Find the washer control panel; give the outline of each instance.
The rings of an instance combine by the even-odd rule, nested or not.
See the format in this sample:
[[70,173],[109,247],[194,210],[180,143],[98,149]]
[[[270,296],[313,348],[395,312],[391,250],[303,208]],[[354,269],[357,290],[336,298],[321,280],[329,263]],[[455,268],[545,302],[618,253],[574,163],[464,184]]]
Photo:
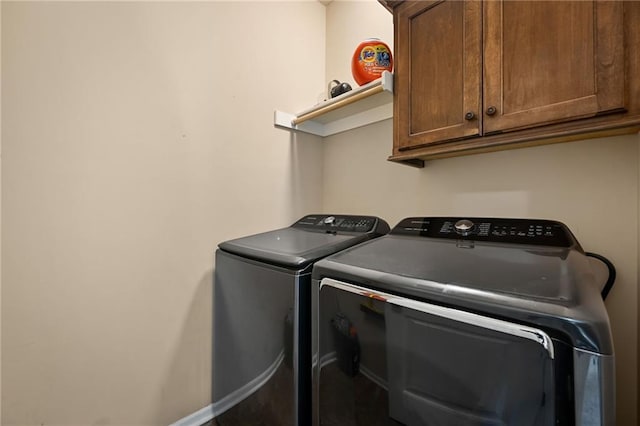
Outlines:
[[392,229],[391,234],[402,235],[409,235],[436,238],[457,239],[524,244],[555,246],[560,247],[569,247],[575,243],[573,236],[566,226],[560,222],[545,220],[527,219],[491,218],[458,218],[436,217],[416,217],[404,219]]
[[308,215],[294,223],[292,226],[298,228],[302,228],[324,232],[353,232],[364,233],[373,231],[378,223],[377,217],[365,216],[335,215]]

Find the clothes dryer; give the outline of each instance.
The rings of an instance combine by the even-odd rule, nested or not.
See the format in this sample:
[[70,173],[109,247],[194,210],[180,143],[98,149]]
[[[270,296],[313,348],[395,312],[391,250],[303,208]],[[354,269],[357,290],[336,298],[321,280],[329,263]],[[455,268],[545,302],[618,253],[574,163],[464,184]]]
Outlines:
[[[314,418],[318,425],[435,425],[482,426],[615,425],[614,351],[607,312],[600,292],[604,289],[590,260],[566,225],[555,221],[518,219],[419,217],[402,220],[388,235],[341,252],[316,263],[313,269],[314,350],[319,360],[315,369]],[[604,286],[608,293],[612,282]]]
[[289,227],[223,242],[216,251],[214,294],[213,379],[213,403],[214,421],[219,425],[309,425],[311,421],[310,407],[311,399],[311,273],[314,262],[336,252],[387,233],[390,227],[383,219],[369,216],[312,214],[304,217]]

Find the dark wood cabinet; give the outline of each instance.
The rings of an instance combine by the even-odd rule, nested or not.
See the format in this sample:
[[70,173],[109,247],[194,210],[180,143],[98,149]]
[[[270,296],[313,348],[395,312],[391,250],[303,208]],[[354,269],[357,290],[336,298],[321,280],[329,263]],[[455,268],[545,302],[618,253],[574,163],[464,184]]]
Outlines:
[[[480,91],[481,75],[481,3],[453,1],[436,2],[408,2],[398,7],[396,19],[395,36],[397,40],[394,91],[398,95],[394,97],[395,132],[398,150],[458,138],[480,135],[480,122],[475,118],[481,107]],[[467,112],[474,116],[466,116]]]
[[419,164],[425,159],[569,140],[586,137],[637,131],[640,127],[640,103],[633,95],[640,92],[638,50],[640,33],[634,20],[640,18],[640,2],[600,1],[568,1],[556,2],[524,1],[380,1],[394,13],[395,40],[394,123],[394,145],[391,160]]
[[[489,1],[484,4],[484,75],[483,94],[485,118],[484,134],[563,121],[624,109],[623,3],[614,1],[567,1],[551,2],[529,1],[511,1],[499,2]],[[486,112],[493,107],[497,111],[491,115]]]

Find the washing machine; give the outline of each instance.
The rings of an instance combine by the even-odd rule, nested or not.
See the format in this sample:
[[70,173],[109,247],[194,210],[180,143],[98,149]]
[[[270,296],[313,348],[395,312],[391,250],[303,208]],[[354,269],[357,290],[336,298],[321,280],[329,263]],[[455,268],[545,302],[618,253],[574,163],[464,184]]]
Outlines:
[[304,217],[288,227],[220,243],[215,255],[213,362],[213,375],[212,382],[214,425],[309,425],[311,421],[310,405],[311,401],[311,273],[314,262],[331,254],[385,234],[391,229],[383,219],[369,216],[312,214]]
[[[585,253],[568,228],[558,221],[500,218],[415,217],[402,220],[388,235],[331,256],[316,263],[313,270],[314,352],[318,358],[314,366],[314,425],[425,425],[488,426],[615,425],[614,351],[607,312],[603,300],[613,284],[615,268],[606,258]],[[599,272],[593,261],[605,261],[607,274]]]

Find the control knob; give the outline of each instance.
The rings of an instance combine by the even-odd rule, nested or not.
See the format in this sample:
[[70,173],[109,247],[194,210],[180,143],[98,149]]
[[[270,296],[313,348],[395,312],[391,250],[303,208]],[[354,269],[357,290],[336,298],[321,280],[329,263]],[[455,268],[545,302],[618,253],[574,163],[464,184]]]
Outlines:
[[465,219],[463,219],[458,221],[454,224],[455,232],[462,236],[467,236],[471,234],[475,227],[475,225],[472,221]]

